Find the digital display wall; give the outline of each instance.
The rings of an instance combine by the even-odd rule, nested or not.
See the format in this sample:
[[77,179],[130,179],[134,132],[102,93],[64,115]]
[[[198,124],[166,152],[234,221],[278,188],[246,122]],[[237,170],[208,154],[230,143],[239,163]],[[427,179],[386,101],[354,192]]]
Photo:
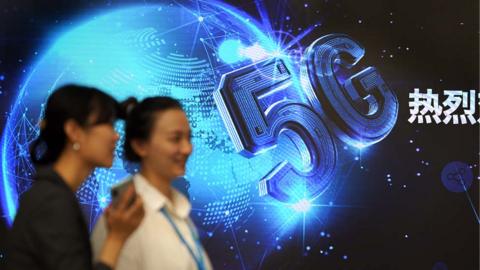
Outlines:
[[[79,3],[49,2],[47,6],[32,2],[2,3],[0,67],[1,140],[0,204],[5,233],[13,221],[20,197],[31,185],[35,170],[30,160],[28,146],[37,136],[45,102],[52,90],[67,83],[89,85],[104,90],[119,100],[134,96],[138,99],[158,95],[173,97],[181,101],[191,125],[194,150],[188,162],[186,175],[175,182],[176,187],[188,196],[193,206],[191,216],[197,226],[215,269],[479,269],[479,159],[480,93],[478,85],[478,2],[424,1],[258,1],[158,1],[144,2],[86,1]],[[91,229],[110,200],[110,187],[134,171],[135,166],[122,160],[123,121],[115,123],[120,136],[112,168],[98,168],[78,190],[77,196]]]

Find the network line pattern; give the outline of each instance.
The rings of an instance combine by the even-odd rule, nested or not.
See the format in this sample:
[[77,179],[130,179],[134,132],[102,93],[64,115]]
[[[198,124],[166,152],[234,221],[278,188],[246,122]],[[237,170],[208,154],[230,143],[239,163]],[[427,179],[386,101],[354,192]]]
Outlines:
[[[7,221],[12,223],[19,198],[31,185],[35,171],[31,163],[28,150],[29,145],[38,135],[38,125],[47,96],[59,86],[69,83],[89,85],[104,90],[119,100],[135,95],[138,99],[158,95],[171,96],[181,101],[191,125],[194,150],[188,162],[186,175],[175,183],[189,196],[193,206],[192,217],[199,227],[202,238],[231,251],[231,256],[213,264],[245,269],[261,264],[266,255],[279,250],[290,241],[300,238],[300,252],[306,252],[328,240],[324,255],[332,254],[334,233],[326,231],[330,212],[338,208],[362,206],[336,203],[345,182],[368,146],[383,139],[395,124],[398,103],[388,88],[374,67],[348,81],[350,97],[357,100],[358,108],[350,108],[347,101],[335,97],[337,79],[330,76],[337,70],[313,71],[315,64],[337,66],[330,57],[345,46],[356,62],[343,62],[347,67],[359,62],[365,51],[357,42],[345,35],[324,36],[305,50],[300,41],[312,32],[318,23],[295,34],[280,21],[279,30],[274,30],[262,1],[254,1],[260,16],[260,23],[244,12],[219,2],[208,1],[172,2],[167,3],[124,7],[88,18],[58,36],[24,79],[10,111],[1,142],[1,159],[2,173],[0,186],[2,209]],[[136,170],[136,165],[124,161],[122,147],[124,141],[123,122],[119,120],[115,125],[120,137],[116,150],[112,168],[97,168],[76,193],[91,228],[110,201],[110,187]],[[268,125],[277,123],[275,144],[252,143],[239,126],[235,126],[248,110],[234,116],[231,107],[252,106],[237,98],[222,99],[221,93],[229,90],[225,83],[233,76],[242,91],[258,94],[257,120],[267,113],[266,131],[270,132]],[[289,181],[271,180],[278,176],[273,169],[286,162],[294,177]],[[355,125],[355,120],[377,129],[364,141]],[[341,103],[346,112],[334,111],[327,106],[335,102]],[[250,140],[255,132],[262,133],[257,127],[248,125]],[[297,115],[292,126],[282,126],[289,121],[289,114]],[[353,97],[356,88],[361,87],[365,96]],[[361,114],[354,119],[343,117],[354,112]],[[245,254],[247,250],[255,250],[257,255]],[[390,111],[391,118],[385,117],[384,109]],[[338,251],[339,258],[345,258],[345,252]],[[369,93],[380,86],[381,92]],[[273,115],[284,116],[280,122]],[[245,76],[250,71],[258,76]],[[267,86],[264,91],[254,86]],[[314,166],[310,171],[300,168]],[[326,95],[318,89],[328,89]],[[234,139],[239,133],[242,141]],[[324,141],[328,147],[319,147]],[[306,86],[308,80],[315,82]],[[307,239],[312,234],[318,236]]]

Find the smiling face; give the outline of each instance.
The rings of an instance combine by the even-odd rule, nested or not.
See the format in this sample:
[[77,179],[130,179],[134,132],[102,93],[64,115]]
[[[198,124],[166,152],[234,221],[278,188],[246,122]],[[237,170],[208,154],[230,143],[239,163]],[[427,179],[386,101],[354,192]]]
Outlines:
[[188,120],[184,112],[177,108],[167,109],[167,110],[155,113],[154,120],[148,139],[142,142],[136,141],[134,144],[135,151],[141,158],[142,167],[148,167],[149,170],[154,172],[163,179],[171,181],[177,177],[185,175],[185,166],[189,156],[192,152],[191,135],[191,131]]

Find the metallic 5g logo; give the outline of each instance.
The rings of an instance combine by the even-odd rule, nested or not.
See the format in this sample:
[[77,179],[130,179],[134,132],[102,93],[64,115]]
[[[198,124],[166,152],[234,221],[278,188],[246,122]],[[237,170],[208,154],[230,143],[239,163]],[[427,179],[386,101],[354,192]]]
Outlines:
[[278,164],[259,181],[259,192],[261,196],[267,195],[284,202],[293,202],[299,199],[292,194],[293,187],[298,185],[298,178],[302,181],[304,196],[311,199],[317,197],[328,187],[334,176],[337,158],[336,146],[331,133],[346,143],[358,147],[368,146],[385,138],[392,129],[396,121],[398,112],[398,101],[375,68],[369,67],[348,78],[344,83],[340,83],[334,72],[335,64],[349,69],[357,64],[363,56],[365,51],[361,45],[346,35],[340,34],[331,34],[318,39],[307,48],[300,69],[300,77],[301,85],[309,102],[302,102],[298,95],[298,89],[293,83],[293,74],[281,58],[267,59],[223,75],[218,90],[214,92],[214,98],[237,152],[247,157],[258,155],[275,147],[280,133],[285,133],[299,149],[303,145],[308,149],[307,164],[303,169],[296,168],[287,160]]

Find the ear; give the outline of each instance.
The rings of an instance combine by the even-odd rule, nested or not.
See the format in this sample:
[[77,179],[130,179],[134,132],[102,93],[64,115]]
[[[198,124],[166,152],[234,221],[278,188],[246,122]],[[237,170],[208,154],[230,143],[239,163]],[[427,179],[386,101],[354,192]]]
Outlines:
[[141,140],[137,139],[133,139],[130,143],[130,145],[133,150],[136,154],[142,158],[147,155],[147,147],[145,142]]
[[79,142],[81,139],[83,133],[83,129],[81,127],[75,120],[71,119],[68,119],[64,124],[64,131],[66,135],[68,141],[72,143],[75,142]]

